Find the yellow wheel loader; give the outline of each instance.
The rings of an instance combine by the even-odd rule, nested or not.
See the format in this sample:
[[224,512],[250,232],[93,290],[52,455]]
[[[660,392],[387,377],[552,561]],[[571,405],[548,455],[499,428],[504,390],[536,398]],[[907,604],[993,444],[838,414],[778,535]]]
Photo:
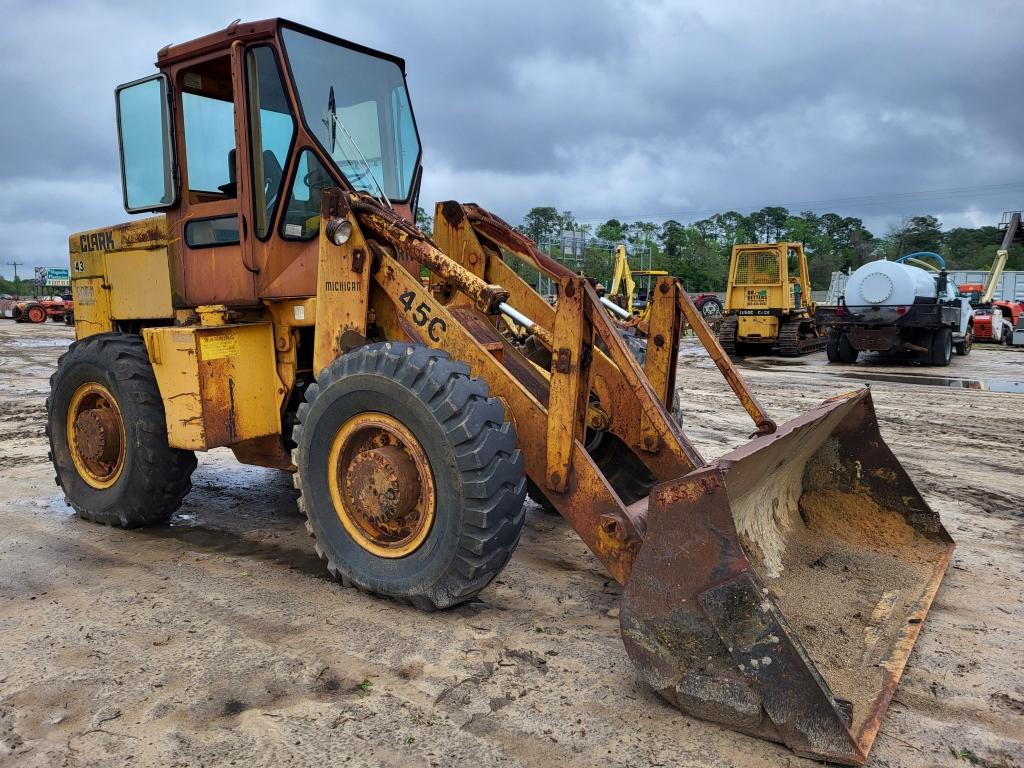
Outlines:
[[[159,51],[156,75],[118,87],[116,100],[125,208],[156,215],[70,237],[76,339],[52,376],[47,429],[58,482],[80,518],[126,527],[163,523],[189,490],[196,452],[227,445],[240,461],[293,471],[310,534],[329,571],[345,584],[433,611],[476,596],[501,570],[519,542],[527,478],[542,492],[624,589],[620,619],[624,644],[642,679],[684,712],[787,745],[801,754],[855,765],[864,761],[953,551],[953,542],[880,436],[867,389],[841,395],[778,427],[754,398],[676,279],[663,275],[654,282],[644,366],[632,356],[621,332],[634,326],[587,281],[547,258],[524,236],[476,205],[438,204],[433,240],[413,226],[422,156],[401,59],[281,19],[241,24]],[[713,462],[703,458],[671,416],[681,326],[691,325],[755,424],[756,438]],[[551,306],[515,273],[511,261],[522,260],[558,282],[558,305]],[[511,318],[550,353],[540,365],[501,331],[499,317]]]
[[732,250],[723,319],[719,331],[719,341],[729,354],[779,354],[785,356],[797,356],[824,349],[827,339],[814,325],[815,303],[812,298],[806,257],[802,244],[794,241],[768,244],[736,244]]

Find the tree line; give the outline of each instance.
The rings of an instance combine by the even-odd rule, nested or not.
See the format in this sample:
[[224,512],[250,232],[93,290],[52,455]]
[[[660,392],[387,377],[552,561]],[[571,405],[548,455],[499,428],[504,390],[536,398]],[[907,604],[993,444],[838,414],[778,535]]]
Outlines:
[[[773,205],[746,215],[732,210],[687,224],[672,219],[659,223],[644,220],[628,222],[613,218],[597,226],[577,222],[571,211],[558,211],[554,206],[532,207],[518,228],[538,243],[559,241],[564,230],[614,243],[623,242],[650,249],[652,269],[662,269],[683,278],[690,291],[721,291],[725,286],[732,247],[738,243],[793,241],[804,243],[813,289],[827,289],[832,272],[843,269],[854,269],[869,261],[885,257],[891,259],[917,251],[933,251],[943,256],[948,269],[989,269],[1003,236],[998,226],[943,230],[940,221],[933,215],[911,216],[892,221],[884,235],[876,236],[867,229],[861,219],[833,213],[794,212]],[[606,279],[612,272],[611,256],[607,247],[587,247],[583,261],[583,272],[599,279]],[[1024,247],[1018,244],[1011,248],[1006,270],[1024,269]]]
[[[948,269],[989,269],[1003,236],[998,226],[943,230],[940,220],[930,214],[893,220],[883,236],[874,236],[859,218],[830,213],[793,213],[782,207],[767,207],[746,215],[732,210],[687,224],[672,219],[659,223],[641,220],[628,222],[613,218],[597,226],[578,222],[570,211],[560,211],[550,206],[532,207],[518,228],[538,243],[558,242],[562,232],[573,232],[587,239],[594,238],[605,243],[586,246],[582,262],[583,272],[604,281],[612,275],[612,254],[607,244],[624,242],[650,251],[650,268],[664,270],[683,279],[690,291],[723,291],[733,244],[797,240],[805,245],[813,289],[827,289],[832,271],[855,268],[881,257],[892,259],[916,251],[933,251],[943,256]],[[1006,270],[1024,270],[1024,246],[1017,244],[1010,249]],[[416,210],[416,223],[430,235],[432,219],[421,207]],[[0,293],[15,293],[15,283],[0,276]],[[34,282],[21,278],[19,288],[23,295],[37,290]]]

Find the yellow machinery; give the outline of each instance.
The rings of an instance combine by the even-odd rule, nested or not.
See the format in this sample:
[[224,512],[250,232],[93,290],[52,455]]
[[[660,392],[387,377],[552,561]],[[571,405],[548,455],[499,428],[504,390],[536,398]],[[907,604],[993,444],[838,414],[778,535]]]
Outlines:
[[[240,461],[293,471],[309,531],[328,570],[347,585],[433,611],[471,600],[501,571],[520,541],[527,481],[562,515],[624,590],[620,619],[624,644],[642,679],[684,712],[786,744],[801,754],[852,764],[863,763],[948,563],[954,544],[880,436],[868,390],[850,391],[777,428],[717,343],[677,279],[659,275],[651,292],[646,358],[638,364],[624,338],[637,322],[503,221],[473,204],[439,203],[432,239],[412,225],[421,170],[419,142],[400,59],[282,20],[243,23],[158,53],[158,74],[118,88],[116,96],[125,208],[158,215],[71,236],[76,338],[51,380],[46,427],[58,482],[79,517],[125,527],[166,522],[190,488],[196,452],[227,445]],[[691,326],[757,428],[753,441],[715,461],[705,461],[671,415],[683,323]],[[515,273],[511,261],[522,261],[558,283],[558,305],[552,306]],[[507,316],[547,353],[536,357],[500,329]]]
[[801,243],[784,242],[768,244],[740,244],[733,247],[731,258],[724,311],[725,317],[719,329],[719,341],[730,355],[747,353],[766,354],[774,352],[787,356],[796,356],[824,349],[826,337],[818,333],[813,321],[815,306],[812,296],[806,257]]
[[[642,323],[646,323],[649,318],[651,304],[650,300],[656,278],[670,275],[667,271],[650,269],[632,270],[629,265],[625,245],[619,244],[615,251],[613,266],[613,279],[608,293],[611,301],[638,316]],[[701,293],[690,296],[695,306],[703,317],[709,322],[722,316],[722,304],[714,294]],[[639,287],[634,277],[639,278],[640,282]]]
[[[652,286],[652,278],[669,275],[665,270],[632,270],[629,265],[626,249],[622,243],[616,246],[613,263],[613,276],[611,286],[608,292],[610,299],[619,306],[638,316],[645,322],[649,319],[650,307],[649,296]],[[633,276],[641,279],[641,290],[639,296],[637,290],[638,286]]]

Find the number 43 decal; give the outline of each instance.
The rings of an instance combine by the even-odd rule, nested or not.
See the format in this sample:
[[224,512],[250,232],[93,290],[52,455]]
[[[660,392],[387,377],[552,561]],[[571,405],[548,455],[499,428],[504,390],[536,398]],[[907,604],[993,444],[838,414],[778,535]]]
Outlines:
[[448,330],[445,321],[439,317],[431,317],[432,310],[428,304],[421,301],[413,308],[417,297],[414,291],[406,291],[398,297],[398,301],[415,324],[420,327],[425,327],[428,337],[436,343],[441,341],[441,337]]

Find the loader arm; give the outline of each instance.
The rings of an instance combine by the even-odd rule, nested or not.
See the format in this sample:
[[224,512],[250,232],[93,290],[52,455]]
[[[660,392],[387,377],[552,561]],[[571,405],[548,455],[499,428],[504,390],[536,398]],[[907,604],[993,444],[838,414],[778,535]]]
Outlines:
[[[643,371],[589,281],[550,264],[522,235],[512,234],[476,208],[444,204],[436,244],[368,196],[338,196],[338,209],[324,214],[327,233],[342,215],[369,240],[374,286],[369,306],[387,338],[409,339],[450,352],[486,380],[516,422],[526,472],[625,589],[620,620],[626,649],[643,678],[669,702],[690,713],[760,737],[782,741],[801,754],[851,764],[863,763],[952,553],[953,542],[881,438],[867,389],[840,395],[777,429],[757,403],[708,333],[698,335],[764,435],[707,465],[665,409],[664,387],[672,387],[682,321],[704,328],[679,281],[660,277],[652,304],[653,336]],[[613,429],[631,402],[639,426],[631,449],[662,470],[650,495],[628,504],[584,446],[588,392],[601,392],[601,377],[610,400],[601,403]],[[542,310],[544,304],[499,258],[506,245],[560,279],[559,305]],[[510,310],[551,350],[550,376],[546,378],[495,327],[495,317]],[[451,289],[443,302],[425,289],[403,260],[444,276]],[[337,249],[322,235],[321,265],[337,257]],[[805,629],[823,623],[828,631]]]

